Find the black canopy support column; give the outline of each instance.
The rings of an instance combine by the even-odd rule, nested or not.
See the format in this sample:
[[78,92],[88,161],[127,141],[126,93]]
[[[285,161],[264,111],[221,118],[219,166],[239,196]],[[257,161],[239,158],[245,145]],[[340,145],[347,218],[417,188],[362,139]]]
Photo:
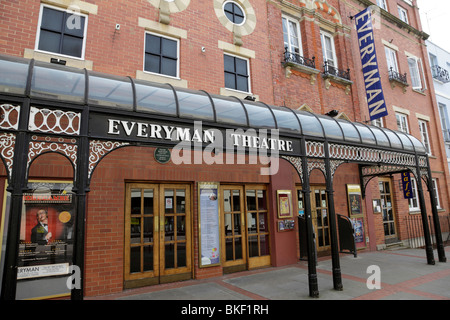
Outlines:
[[[311,205],[311,201],[310,197],[311,191],[310,187],[308,165],[308,161],[306,156],[301,156],[302,170],[303,175],[302,180],[302,190],[304,202],[305,210],[306,228],[306,232],[308,260],[308,273],[309,293],[310,297],[319,297],[318,281],[317,277],[316,264],[316,255],[313,226],[312,224]],[[304,146],[304,139],[302,142],[302,146]]]
[[81,117],[81,127],[78,147],[77,164],[77,173],[73,191],[76,193],[77,209],[76,234],[75,238],[74,249],[73,265],[79,267],[79,275],[81,278],[74,282],[77,284],[71,289],[71,300],[83,300],[84,294],[85,254],[85,229],[87,206],[87,194],[90,190],[88,180],[89,152],[88,125],[89,111],[87,106],[83,111]]
[[438,256],[439,262],[446,262],[445,250],[444,248],[441,231],[439,218],[438,214],[437,209],[436,197],[432,179],[428,156],[427,157],[427,167],[428,177],[427,181],[428,189],[430,197],[432,212],[435,234],[437,249]]
[[331,168],[331,162],[329,156],[329,151],[328,142],[326,141],[324,145],[325,154],[326,188],[327,195],[328,201],[328,207],[329,213],[328,215],[330,227],[331,248],[332,260],[332,270],[334,289],[339,291],[343,291],[343,286],[342,281],[340,265],[339,251],[337,235],[336,217],[334,201],[333,179],[334,173],[334,169]]
[[26,178],[28,152],[29,136],[27,132],[29,111],[30,107],[29,99],[26,99],[21,108],[18,131],[16,136],[11,179],[7,189],[11,194],[11,202],[7,232],[4,268],[2,283],[1,300],[15,300],[16,296],[18,267],[17,265],[19,246],[19,241],[23,200],[23,192],[27,189]]
[[416,154],[416,173],[417,189],[419,198],[419,202],[421,211],[422,222],[424,234],[425,242],[425,247],[427,259],[427,263],[431,265],[435,264],[434,256],[433,255],[433,251],[429,226],[427,217],[426,204],[424,198],[423,190],[422,185],[420,173],[420,168],[418,164],[418,158]]

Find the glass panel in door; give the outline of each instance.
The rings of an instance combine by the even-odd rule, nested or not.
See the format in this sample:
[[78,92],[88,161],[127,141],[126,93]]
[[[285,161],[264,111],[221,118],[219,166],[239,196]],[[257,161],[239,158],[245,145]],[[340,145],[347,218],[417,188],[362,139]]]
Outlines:
[[160,270],[161,275],[178,273],[190,268],[189,258],[190,256],[190,247],[188,241],[187,243],[189,228],[187,224],[189,220],[188,207],[189,190],[186,186],[172,185],[162,185],[161,190],[162,200],[160,204],[161,217],[160,232],[160,253],[161,257]]
[[320,251],[327,250],[330,245],[330,235],[328,215],[328,204],[327,195],[324,187],[312,187],[312,196],[314,197],[312,200],[313,207],[312,209],[313,221],[313,225],[315,229],[317,250]]
[[379,182],[379,186],[381,202],[383,222],[384,235],[387,240],[397,239],[396,231],[395,218],[393,204],[393,200],[391,190],[391,184],[389,179],[384,179],[380,178]]
[[246,186],[245,190],[246,198],[246,218],[247,236],[249,265],[249,269],[259,267],[270,264],[270,251],[268,218],[267,201],[267,192],[265,186]]
[[244,222],[243,188],[240,186],[222,186],[222,205],[224,233],[224,243],[222,247],[223,252],[225,252],[224,259],[224,267],[246,264],[246,249],[244,245],[244,239],[245,235],[243,226]]
[[126,227],[125,231],[126,235],[126,256],[125,258],[126,280],[131,280],[139,278],[143,276],[154,276],[155,272],[158,272],[158,265],[155,260],[157,256],[155,252],[155,247],[158,243],[158,239],[154,235],[154,225],[157,200],[157,196],[158,190],[156,185],[129,185],[127,188],[127,204],[126,213],[127,217],[125,223]]

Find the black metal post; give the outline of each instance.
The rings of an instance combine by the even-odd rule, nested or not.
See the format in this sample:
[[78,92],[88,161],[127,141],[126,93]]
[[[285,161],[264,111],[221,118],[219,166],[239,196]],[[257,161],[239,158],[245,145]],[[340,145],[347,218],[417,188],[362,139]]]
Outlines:
[[339,250],[337,237],[337,233],[336,218],[334,201],[333,178],[333,173],[331,169],[329,154],[328,142],[326,140],[324,144],[325,156],[326,184],[326,189],[328,201],[328,214],[330,229],[331,246],[332,262],[332,269],[334,289],[342,292],[343,288],[340,265]]
[[9,185],[7,190],[11,193],[11,203],[9,215],[9,219],[7,233],[4,268],[2,281],[1,296],[1,300],[15,300],[16,296],[17,276],[18,266],[17,266],[21,220],[23,193],[27,189],[26,180],[27,161],[29,137],[27,132],[29,109],[30,104],[27,98],[21,107],[18,131],[16,135],[13,160],[12,173]]
[[74,247],[73,265],[77,266],[80,271],[79,287],[74,287],[71,291],[71,300],[83,300],[84,296],[84,279],[85,261],[84,257],[85,253],[85,230],[87,193],[89,192],[88,172],[89,162],[89,142],[88,133],[89,109],[86,105],[81,116],[80,136],[78,146],[76,179],[74,185],[74,192],[76,193],[77,209],[76,231]]
[[312,222],[310,192],[311,194],[307,161],[308,161],[306,156],[302,156],[302,169],[303,173],[302,190],[304,202],[305,211],[306,227],[306,232],[308,260],[308,273],[309,293],[310,297],[319,297],[318,281],[317,277],[316,264],[316,254],[314,237],[314,232]]
[[427,216],[425,200],[424,199],[423,191],[420,174],[420,169],[418,163],[418,158],[416,155],[416,161],[417,165],[416,168],[417,174],[416,178],[417,184],[417,189],[419,197],[419,201],[421,212],[422,222],[424,234],[425,246],[426,253],[427,259],[427,264],[434,265],[435,263],[431,241],[431,237],[429,227]]
[[430,197],[432,212],[433,221],[435,230],[436,244],[438,254],[439,262],[446,262],[446,258],[445,253],[440,225],[440,222],[437,210],[437,205],[436,201],[435,192],[432,179],[428,156],[427,155],[427,159],[428,183],[428,189]]

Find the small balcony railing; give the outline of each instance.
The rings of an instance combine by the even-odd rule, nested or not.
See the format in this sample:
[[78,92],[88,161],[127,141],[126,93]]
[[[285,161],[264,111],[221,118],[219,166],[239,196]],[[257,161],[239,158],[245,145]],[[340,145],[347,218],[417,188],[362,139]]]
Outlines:
[[286,47],[284,55],[284,62],[287,63],[293,63],[315,69],[315,57],[310,58],[306,58],[302,56],[301,57],[298,53],[290,52],[289,52]]
[[402,74],[396,71],[391,67],[389,71],[389,80],[392,81],[396,81],[401,83],[405,85],[407,85],[407,75],[406,73]]
[[334,76],[350,81],[350,69],[345,70],[341,70],[329,64],[328,65],[328,61],[325,61],[324,66],[324,72],[323,72],[325,76],[330,75]]
[[435,65],[431,67],[431,69],[433,78],[444,83],[446,83],[450,82],[450,76],[449,72],[445,69],[437,65]]

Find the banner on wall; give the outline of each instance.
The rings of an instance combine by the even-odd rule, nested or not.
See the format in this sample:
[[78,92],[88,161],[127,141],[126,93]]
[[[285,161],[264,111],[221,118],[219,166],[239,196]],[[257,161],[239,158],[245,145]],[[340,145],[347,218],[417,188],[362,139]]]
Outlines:
[[382,117],[388,114],[383,92],[376,54],[372,21],[372,11],[370,6],[364,10],[358,13],[355,18],[361,61],[367,100],[369,110],[370,120],[374,120]]
[[405,199],[409,199],[413,198],[412,186],[411,181],[410,172],[408,171],[403,171],[401,174],[402,180],[402,184],[404,196]]

